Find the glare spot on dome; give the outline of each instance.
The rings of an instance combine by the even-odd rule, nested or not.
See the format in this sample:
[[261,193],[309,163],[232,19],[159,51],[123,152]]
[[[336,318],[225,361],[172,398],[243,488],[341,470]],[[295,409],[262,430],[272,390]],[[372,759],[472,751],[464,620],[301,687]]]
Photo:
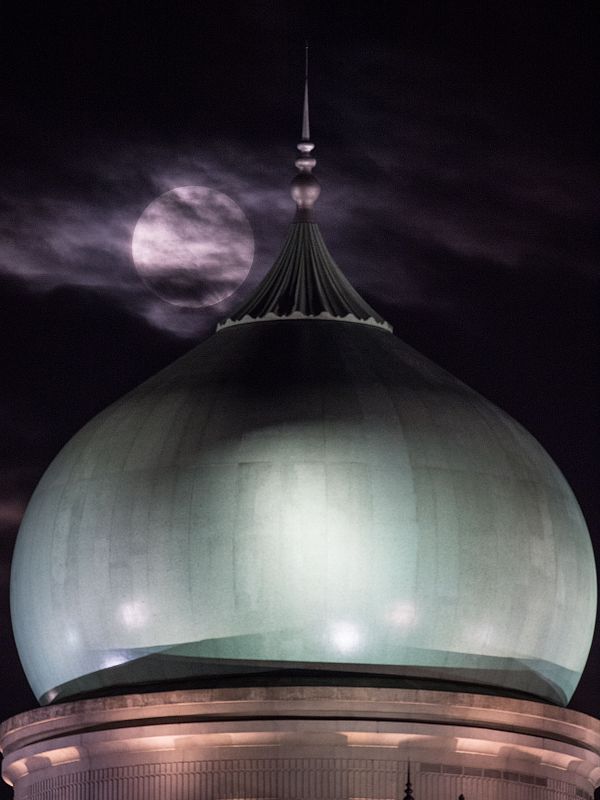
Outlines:
[[126,663],[129,659],[127,655],[123,653],[117,652],[110,652],[105,655],[102,661],[102,668],[106,669],[120,665]]
[[330,635],[331,641],[339,652],[344,654],[353,652],[357,650],[361,643],[361,637],[359,629],[354,624],[347,622],[337,622],[332,625]]
[[79,645],[80,641],[80,636],[77,630],[73,628],[67,628],[65,631],[65,640],[67,644],[73,647]]
[[134,600],[122,604],[120,608],[120,616],[123,623],[128,629],[144,627],[148,617],[147,611],[145,605],[142,601]]
[[483,623],[473,627],[470,631],[469,640],[477,647],[484,648],[491,645],[494,641],[495,635],[494,637],[495,632],[494,625],[488,622],[489,623]]
[[415,607],[413,604],[404,602],[405,603],[398,603],[393,606],[388,614],[388,618],[391,623],[399,627],[411,627],[417,622],[417,616]]

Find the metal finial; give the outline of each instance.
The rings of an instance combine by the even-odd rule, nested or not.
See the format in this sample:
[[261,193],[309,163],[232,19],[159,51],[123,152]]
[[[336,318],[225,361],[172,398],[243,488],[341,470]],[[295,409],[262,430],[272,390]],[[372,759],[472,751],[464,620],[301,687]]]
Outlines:
[[304,97],[303,109],[302,132],[302,142],[310,142],[309,108],[308,89],[308,54],[309,50],[308,41],[305,44],[305,74]]
[[408,762],[407,777],[405,795],[403,800],[414,800],[413,795],[410,772],[410,761]]
[[300,155],[294,163],[299,172],[292,181],[291,192],[297,206],[296,220],[301,221],[310,221],[312,217],[312,209],[320,193],[320,186],[317,180],[311,173],[316,164],[316,160],[312,154],[315,145],[310,141],[308,88],[308,43],[305,43],[305,83],[303,112],[302,135],[301,142],[297,145]]

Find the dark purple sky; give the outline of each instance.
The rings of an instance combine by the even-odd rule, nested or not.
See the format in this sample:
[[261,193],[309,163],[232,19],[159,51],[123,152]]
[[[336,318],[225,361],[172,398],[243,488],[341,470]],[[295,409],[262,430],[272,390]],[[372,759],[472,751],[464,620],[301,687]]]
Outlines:
[[[598,213],[600,197],[593,118],[599,75],[594,4],[476,3],[218,3],[92,2],[73,10],[65,4],[15,4],[2,19],[2,170],[0,174],[0,327],[2,331],[0,449],[0,592],[2,675],[1,718],[34,705],[14,651],[8,614],[8,565],[21,513],[40,475],[65,441],[99,410],[210,333],[217,320],[247,295],[272,262],[293,212],[288,190],[300,127],[304,38],[311,41],[311,115],[322,194],[317,208],[322,230],[334,257],[357,287],[404,339],[505,409],[536,435],[562,469],[578,497],[598,550],[600,543],[598,388],[599,318]],[[140,280],[131,264],[130,243],[134,224],[147,204],[167,189],[192,183],[227,193],[245,211],[255,234],[256,254],[250,276],[234,298],[208,310],[184,309],[163,303]],[[600,637],[572,706],[600,715]]]

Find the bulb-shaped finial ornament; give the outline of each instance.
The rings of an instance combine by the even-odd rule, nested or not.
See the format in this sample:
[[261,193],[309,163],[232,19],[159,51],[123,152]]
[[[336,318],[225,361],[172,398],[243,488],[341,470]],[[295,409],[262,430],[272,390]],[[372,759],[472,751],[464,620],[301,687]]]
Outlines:
[[308,43],[305,47],[305,76],[302,127],[302,138],[297,147],[301,155],[296,159],[295,164],[298,171],[291,184],[291,194],[297,206],[297,220],[310,220],[313,207],[320,194],[321,188],[319,183],[311,171],[316,165],[316,160],[312,154],[315,145],[310,141],[309,105],[308,94]]

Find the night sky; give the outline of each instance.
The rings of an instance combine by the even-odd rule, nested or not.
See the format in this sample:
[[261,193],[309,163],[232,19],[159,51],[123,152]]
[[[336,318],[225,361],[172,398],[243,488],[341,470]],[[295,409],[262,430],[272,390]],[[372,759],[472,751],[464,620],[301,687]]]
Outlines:
[[[539,439],[563,471],[582,506],[596,549],[600,553],[600,493],[597,488],[599,321],[598,211],[600,198],[593,116],[599,74],[593,4],[374,2],[361,4],[299,3],[82,3],[76,12],[66,4],[13,4],[0,19],[2,63],[0,210],[0,472],[1,718],[36,706],[19,664],[10,630],[8,596],[10,557],[22,512],[40,476],[63,444],[99,410],[201,340],[249,293],[274,260],[294,210],[288,193],[300,131],[305,38],[311,45],[311,128],[322,192],[317,208],[321,229],[334,258],[364,297],[394,325],[396,334],[509,412]],[[162,301],[141,281],[130,260],[133,228],[144,208],[162,192],[184,185],[205,186],[227,194],[244,210],[255,236],[255,257],[248,279],[231,298],[207,309],[185,308]],[[600,716],[600,636],[571,707]]]

